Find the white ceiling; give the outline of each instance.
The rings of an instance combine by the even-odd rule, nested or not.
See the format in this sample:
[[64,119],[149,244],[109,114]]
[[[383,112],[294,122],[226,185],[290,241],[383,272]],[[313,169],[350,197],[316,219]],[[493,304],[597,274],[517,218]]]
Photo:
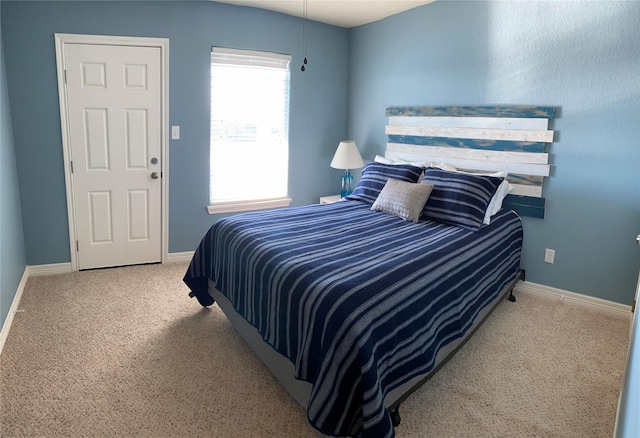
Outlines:
[[373,22],[404,11],[429,3],[436,0],[216,0],[217,2],[253,7],[270,10],[304,18],[304,10],[306,1],[307,15],[308,19],[342,27],[349,28]]

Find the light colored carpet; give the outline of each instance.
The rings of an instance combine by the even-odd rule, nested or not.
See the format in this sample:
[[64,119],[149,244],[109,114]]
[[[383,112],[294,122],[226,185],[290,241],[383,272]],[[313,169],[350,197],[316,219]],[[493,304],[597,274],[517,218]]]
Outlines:
[[[304,411],[294,402],[242,341],[217,306],[202,310],[181,280],[187,264],[127,267],[29,279],[17,314],[0,360],[0,435],[4,437],[31,436],[64,437],[110,436],[197,437],[320,437],[307,423]],[[519,294],[517,303],[503,301],[475,335],[442,370],[401,406],[402,423],[396,430],[397,437],[611,437],[628,341],[628,319],[526,294]]]

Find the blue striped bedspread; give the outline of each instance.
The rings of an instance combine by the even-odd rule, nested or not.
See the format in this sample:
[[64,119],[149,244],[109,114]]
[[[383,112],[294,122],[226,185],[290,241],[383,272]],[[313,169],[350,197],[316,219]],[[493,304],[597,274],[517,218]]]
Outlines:
[[307,411],[310,424],[327,435],[346,436],[355,431],[365,437],[394,437],[394,431],[384,400],[387,393],[413,378],[433,370],[439,349],[468,332],[481,309],[518,276],[523,235],[520,218],[514,213],[504,211],[493,217],[492,224],[475,231],[430,221],[411,223],[385,213],[371,211],[368,204],[352,200],[334,203],[241,214],[219,220],[207,233],[195,253],[184,280],[196,295],[209,297],[207,289],[208,278],[230,300],[237,312],[257,329],[265,341],[294,364],[296,378],[310,382],[312,389]]

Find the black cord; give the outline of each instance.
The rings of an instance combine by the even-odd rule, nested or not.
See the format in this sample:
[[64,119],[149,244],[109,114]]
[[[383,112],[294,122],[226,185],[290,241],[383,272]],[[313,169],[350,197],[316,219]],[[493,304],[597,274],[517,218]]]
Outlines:
[[308,64],[306,55],[307,49],[307,31],[306,31],[308,11],[308,0],[304,0],[303,7],[303,20],[304,18],[303,25],[303,53],[304,59],[300,69],[303,73],[306,70],[305,65]]

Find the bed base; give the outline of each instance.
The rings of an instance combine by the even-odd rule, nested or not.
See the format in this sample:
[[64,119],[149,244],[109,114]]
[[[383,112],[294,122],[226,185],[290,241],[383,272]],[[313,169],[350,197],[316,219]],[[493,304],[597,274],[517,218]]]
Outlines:
[[[262,339],[256,328],[234,310],[232,303],[209,281],[209,290],[211,302],[203,302],[200,297],[195,296],[204,307],[211,305],[215,301],[240,335],[262,362],[271,372],[290,395],[306,410],[311,390],[311,384],[294,378],[294,366],[288,359],[280,354]],[[401,421],[399,410],[400,405],[434,375],[448,362],[476,331],[505,297],[512,302],[516,301],[513,291],[519,279],[524,281],[524,270],[521,270],[515,279],[503,289],[493,302],[481,310],[470,331],[464,337],[450,343],[439,351],[436,358],[436,366],[428,373],[418,376],[388,393],[385,399],[385,404],[390,414],[393,426],[397,427]],[[195,294],[189,294],[192,298]]]

